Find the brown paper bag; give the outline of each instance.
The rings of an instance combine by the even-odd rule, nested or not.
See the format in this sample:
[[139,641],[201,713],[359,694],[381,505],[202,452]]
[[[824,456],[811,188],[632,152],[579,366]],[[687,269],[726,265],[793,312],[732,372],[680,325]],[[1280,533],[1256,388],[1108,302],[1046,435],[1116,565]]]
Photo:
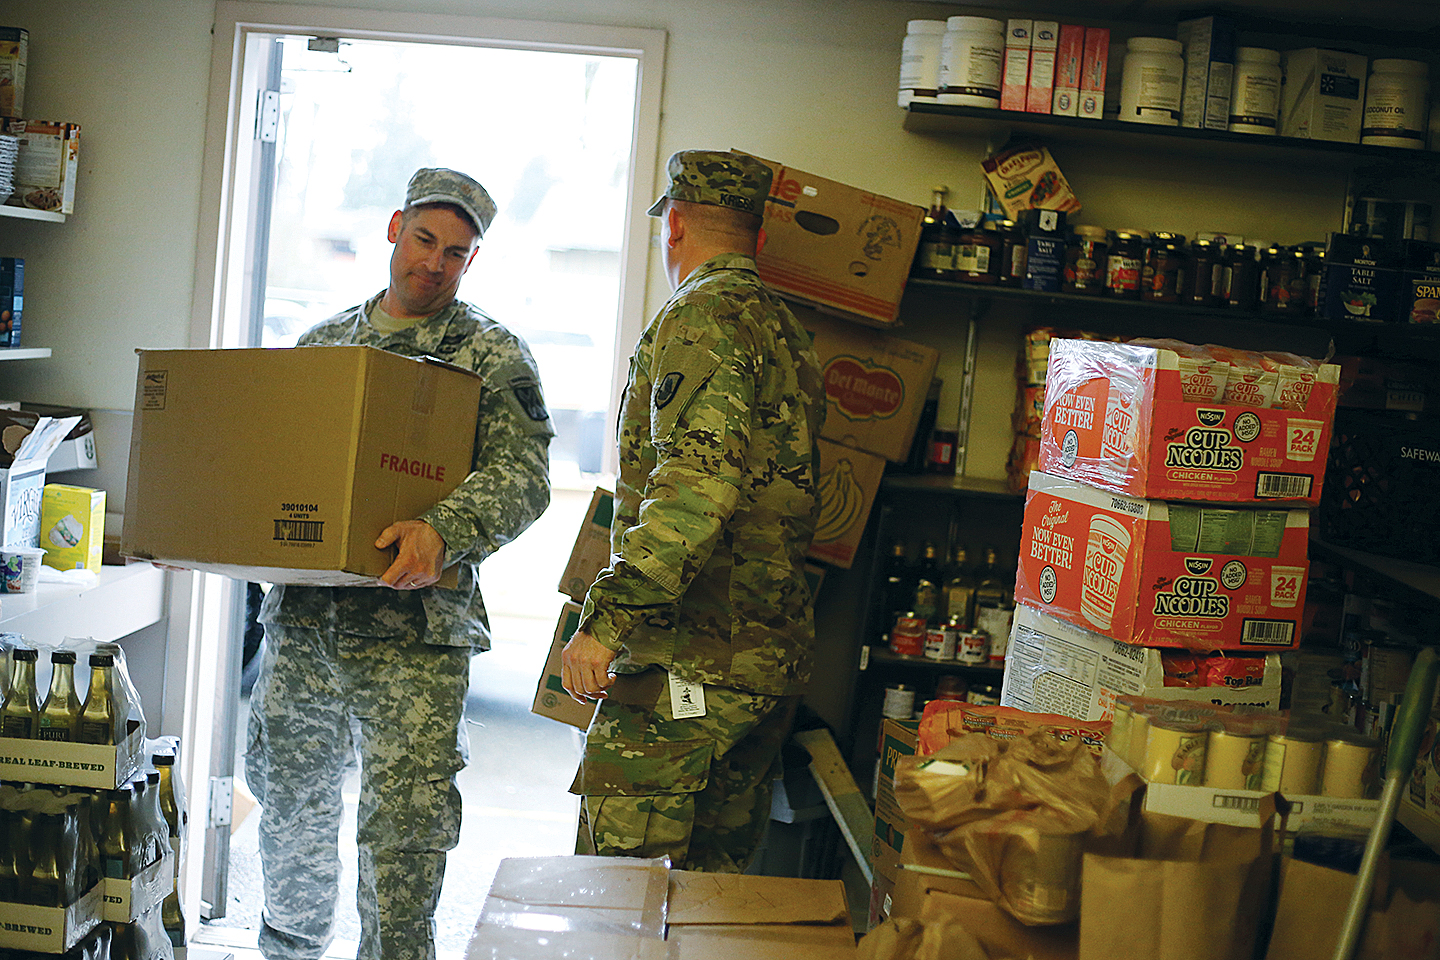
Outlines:
[[[1386,868],[1379,871],[1362,937],[1355,954],[1356,960],[1436,960],[1440,955],[1440,869],[1431,864],[1383,862]],[[1306,960],[1332,957],[1355,881],[1354,875],[1293,859],[1285,865],[1267,960]]]
[[1116,858],[1087,854],[1083,866],[1079,960],[1251,960],[1260,923],[1268,908],[1271,858],[1271,831],[1189,822],[1193,827],[1173,825],[1171,850],[1195,857],[1191,859]]
[[1123,808],[1139,782],[1127,768],[1106,767],[1078,737],[1064,742],[1042,730],[1012,741],[998,741],[981,733],[961,736],[930,757],[903,757],[896,767],[895,797],[912,824],[927,830],[948,861],[969,874],[985,895],[1025,924],[1071,923],[1078,915],[1081,854],[1089,838],[1125,828]]

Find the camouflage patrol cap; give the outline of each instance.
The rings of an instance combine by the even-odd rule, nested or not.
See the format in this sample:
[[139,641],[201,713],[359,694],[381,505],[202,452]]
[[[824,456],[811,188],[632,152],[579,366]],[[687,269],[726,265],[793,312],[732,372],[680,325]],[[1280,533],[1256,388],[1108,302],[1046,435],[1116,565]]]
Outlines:
[[447,168],[420,168],[411,178],[406,191],[405,208],[428,203],[447,203],[456,205],[465,212],[476,227],[479,236],[483,237],[496,212],[496,206],[483,186],[463,173]]
[[728,151],[689,150],[677,152],[668,160],[669,187],[648,211],[651,216],[661,215],[665,199],[670,198],[697,203],[722,206],[763,217],[765,201],[769,194],[773,176],[772,170],[761,161],[749,155]]

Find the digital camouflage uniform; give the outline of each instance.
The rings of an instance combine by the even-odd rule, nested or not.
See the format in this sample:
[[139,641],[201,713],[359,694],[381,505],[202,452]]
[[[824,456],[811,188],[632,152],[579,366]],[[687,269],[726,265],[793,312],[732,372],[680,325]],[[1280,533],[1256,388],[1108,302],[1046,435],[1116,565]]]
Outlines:
[[263,807],[260,835],[267,898],[259,945],[267,958],[319,958],[331,938],[339,872],[337,838],[343,811],[341,785],[358,745],[363,775],[358,811],[360,951],[364,960],[434,958],[433,914],[444,871],[445,855],[458,841],[462,803],[453,777],[469,759],[462,717],[471,653],[489,649],[489,626],[477,579],[479,563],[537,519],[549,502],[547,446],[552,434],[533,360],[523,342],[477,309],[458,300],[407,330],[384,335],[366,320],[382,294],[323,323],[302,336],[300,345],[364,344],[408,356],[432,355],[483,377],[473,471],[452,494],[422,516],[446,540],[446,564],[459,561],[457,589],[340,588],[276,586],[268,593],[262,613],[269,639],[252,700],[246,778]]
[[[587,593],[580,628],[620,654],[613,668],[618,674],[588,731],[585,753],[572,791],[583,795],[577,852],[652,857],[666,854],[688,869],[739,872],[749,864],[767,821],[774,767],[808,677],[814,636],[811,599],[802,568],[817,516],[815,444],[823,419],[823,384],[809,337],[782,301],[761,284],[753,258],[726,253],[709,259],[688,275],[641,337],[631,362],[618,436],[620,470],[612,532],[612,563]],[[735,155],[688,152],[671,158],[671,197],[736,207],[734,196],[752,200],[757,214],[770,185],[769,171],[756,161],[736,164]],[[704,685],[705,716],[674,720],[669,681],[670,676]]]

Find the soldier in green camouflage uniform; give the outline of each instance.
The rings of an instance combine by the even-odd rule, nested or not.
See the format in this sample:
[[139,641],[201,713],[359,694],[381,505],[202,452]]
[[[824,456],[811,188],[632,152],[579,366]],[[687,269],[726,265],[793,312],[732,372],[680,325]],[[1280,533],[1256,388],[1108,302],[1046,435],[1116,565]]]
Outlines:
[[[489,626],[477,579],[479,563],[537,519],[549,502],[547,447],[552,434],[533,359],[524,343],[481,311],[453,296],[496,209],[481,185],[454,170],[422,169],[410,180],[404,209],[390,219],[391,279],[387,291],[324,322],[300,337],[300,345],[364,344],[408,356],[434,356],[478,373],[483,380],[472,472],[451,494],[420,517],[379,531],[378,547],[396,546],[397,558],[378,588],[273,587],[260,614],[270,637],[252,699],[246,778],[263,807],[260,833],[266,900],[259,945],[266,958],[320,958],[331,939],[339,873],[337,841],[343,810],[340,787],[358,746],[363,774],[358,814],[360,959],[427,960],[435,956],[432,917],[443,877],[446,854],[458,841],[461,807],[455,776],[469,758],[462,716],[472,654],[489,648]],[[434,587],[443,567],[458,564],[457,588]]]
[[742,872],[752,859],[766,824],[779,753],[809,675],[814,634],[811,599],[802,568],[817,518],[817,446],[824,410],[823,384],[809,337],[786,306],[760,282],[753,257],[772,171],[756,159],[735,153],[685,151],[669,159],[670,187],[649,212],[662,217],[662,249],[674,294],[642,336],[632,359],[618,436],[620,472],[612,534],[612,563],[588,592],[579,628],[563,653],[563,682],[576,699],[603,698],[588,732],[585,753],[572,790],[583,797],[577,852],[648,857],[669,855],[676,866],[719,872]]

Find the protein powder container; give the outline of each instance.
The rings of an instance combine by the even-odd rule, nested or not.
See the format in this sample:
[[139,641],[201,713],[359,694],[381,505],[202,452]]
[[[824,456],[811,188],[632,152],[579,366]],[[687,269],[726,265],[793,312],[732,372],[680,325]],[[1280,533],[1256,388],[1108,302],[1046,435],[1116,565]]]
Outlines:
[[1122,69],[1119,120],[1177,127],[1180,123],[1184,70],[1181,41],[1154,37],[1135,37],[1129,39]]
[[938,102],[941,54],[947,22],[940,20],[912,20],[907,22],[907,33],[903,42],[900,66],[898,103],[902,108],[915,101]]
[[982,17],[954,16],[946,20],[947,28],[943,38],[939,78],[938,102],[963,106],[999,108],[1004,42],[1004,21]]
[[1280,55],[1278,50],[1252,47],[1237,47],[1228,126],[1228,132],[1273,135],[1277,132],[1281,81]]
[[1367,86],[1361,133],[1361,144],[1423,149],[1428,125],[1428,65],[1420,61],[1397,59],[1376,59],[1373,63]]

